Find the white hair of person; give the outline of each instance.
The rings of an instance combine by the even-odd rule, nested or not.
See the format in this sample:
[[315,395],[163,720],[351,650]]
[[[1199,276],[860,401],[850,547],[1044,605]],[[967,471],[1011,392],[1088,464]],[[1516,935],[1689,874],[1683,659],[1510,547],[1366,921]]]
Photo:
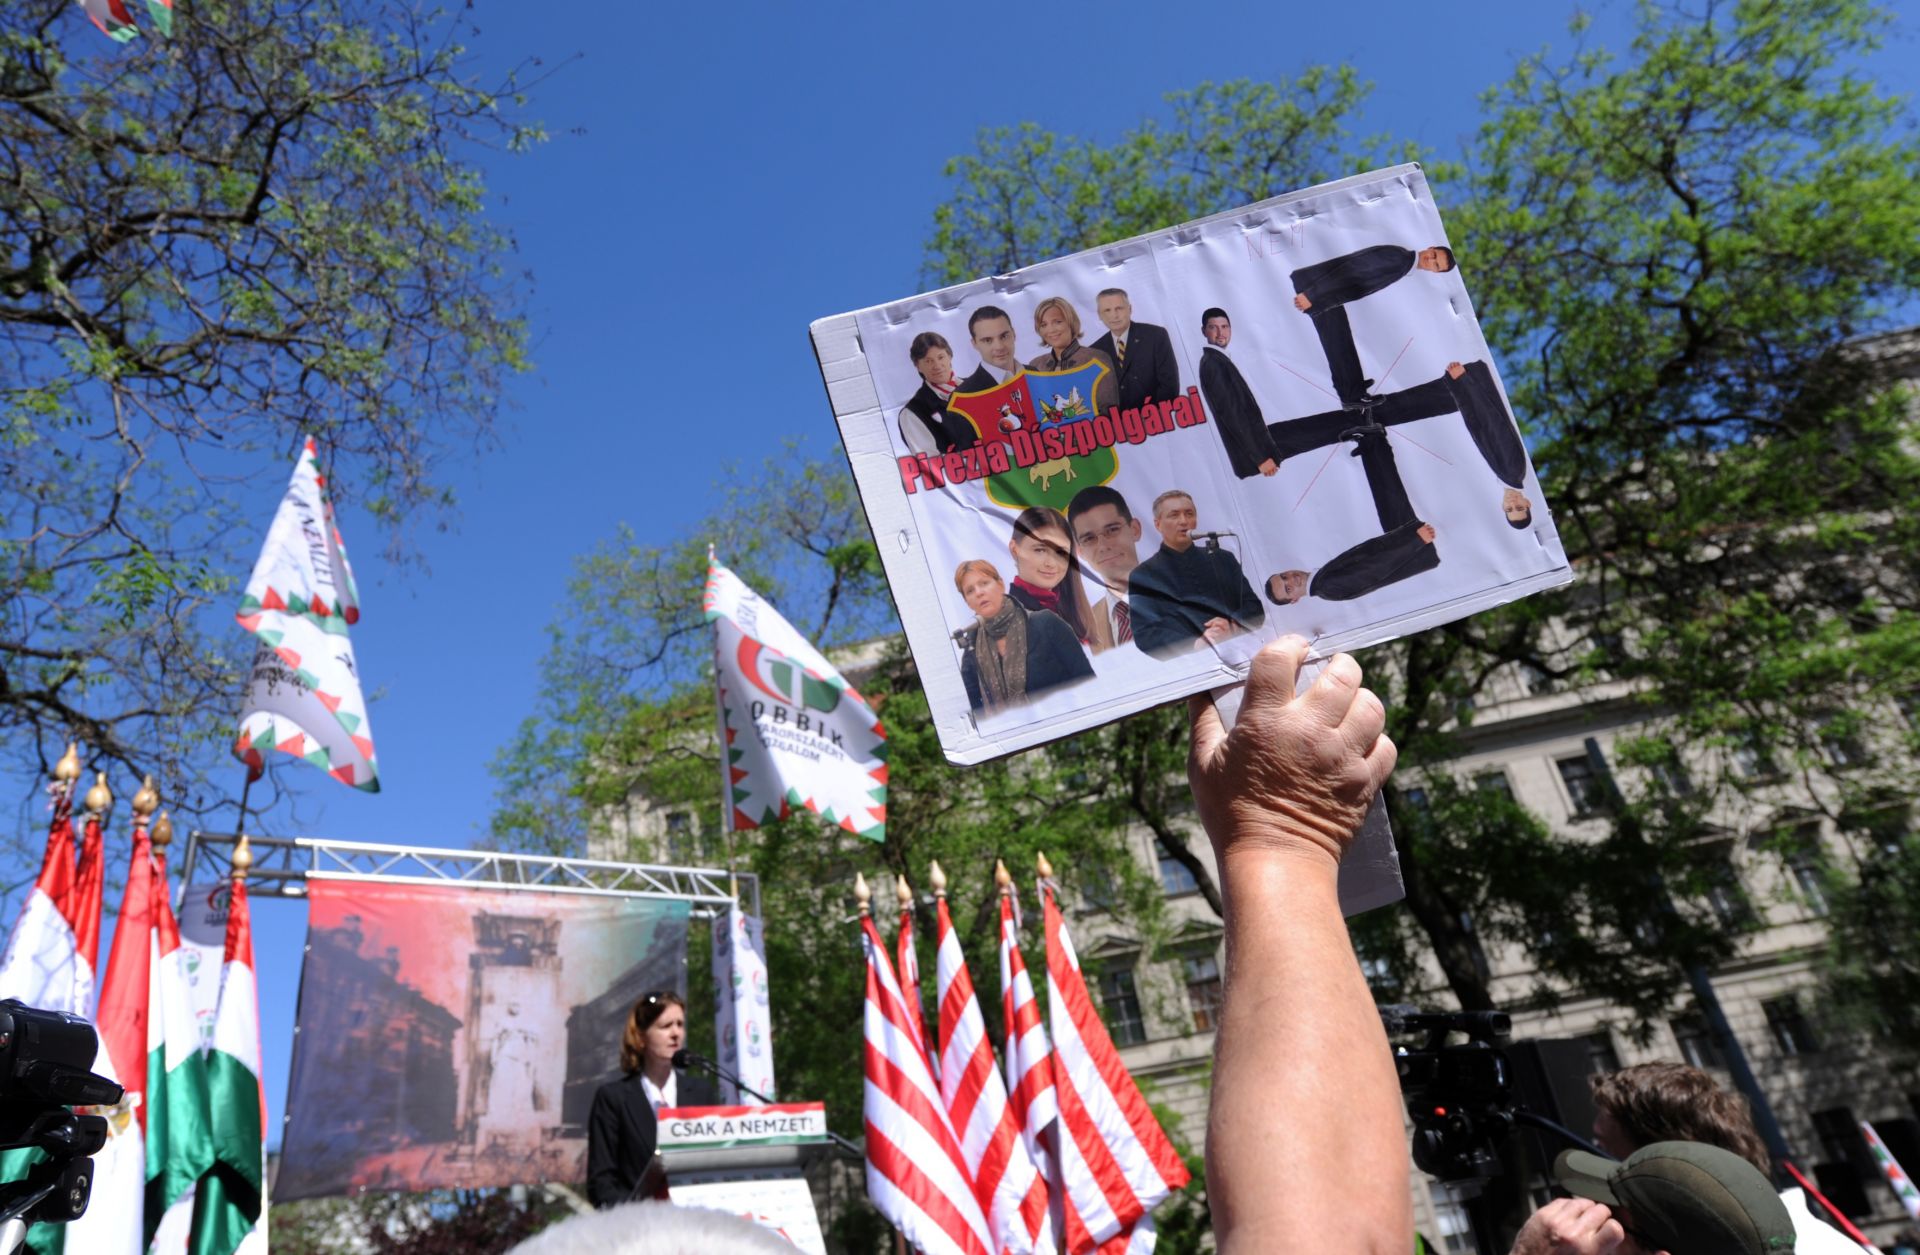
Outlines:
[[778,1234],[742,1216],[715,1210],[648,1201],[628,1204],[571,1219],[547,1229],[513,1248],[509,1255],[763,1255],[792,1255],[796,1248]]

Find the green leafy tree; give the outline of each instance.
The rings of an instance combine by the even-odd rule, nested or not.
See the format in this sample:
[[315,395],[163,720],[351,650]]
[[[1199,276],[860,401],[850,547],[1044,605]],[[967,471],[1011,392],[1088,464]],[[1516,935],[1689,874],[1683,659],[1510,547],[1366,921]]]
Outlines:
[[[1912,459],[1903,404],[1873,357],[1848,345],[1913,297],[1920,277],[1920,151],[1900,102],[1864,74],[1886,19],[1864,3],[1647,5],[1626,56],[1586,47],[1526,58],[1488,97],[1486,122],[1463,163],[1428,169],[1580,579],[1573,588],[1383,647],[1368,662],[1389,700],[1404,787],[1428,773],[1431,814],[1394,795],[1408,882],[1407,910],[1365,920],[1360,943],[1405,973],[1415,946],[1434,956],[1462,1006],[1491,1007],[1489,948],[1517,946],[1541,973],[1540,995],[1568,986],[1606,991],[1645,1025],[1671,1001],[1679,968],[1723,957],[1737,934],[1700,901],[1717,876],[1711,837],[1772,822],[1728,752],[1736,746],[1770,758],[1826,799],[1912,795],[1896,763],[1835,765],[1831,741],[1920,683],[1914,646]],[[954,188],[936,215],[926,272],[953,281],[1125,237],[1377,163],[1382,146],[1352,141],[1345,123],[1365,94],[1351,72],[1317,68],[1277,85],[1206,85],[1168,100],[1177,125],[1145,123],[1110,144],[1026,128],[984,133],[977,153],[949,164]],[[1605,841],[1573,848],[1500,797],[1442,785],[1473,701],[1518,665],[1560,683],[1612,682],[1647,734],[1626,747],[1631,774]],[[1660,781],[1685,746],[1690,788]],[[1649,912],[1650,884],[1664,890],[1675,909]]]
[[460,22],[388,0],[232,0],[182,5],[172,37],[110,44],[65,0],[21,0],[0,7],[0,522],[0,752],[40,773],[71,736],[102,760],[165,776],[194,810],[199,769],[218,753],[239,682],[237,638],[205,636],[203,609],[225,605],[264,520],[234,512],[233,486],[254,476],[283,477],[303,435],[318,437],[336,493],[386,526],[396,552],[452,503],[438,472],[447,456],[489,439],[503,374],[526,366],[521,275],[506,268],[513,244],[487,217],[475,153],[530,144],[539,132],[513,119],[520,103],[514,81],[482,86],[462,54]]

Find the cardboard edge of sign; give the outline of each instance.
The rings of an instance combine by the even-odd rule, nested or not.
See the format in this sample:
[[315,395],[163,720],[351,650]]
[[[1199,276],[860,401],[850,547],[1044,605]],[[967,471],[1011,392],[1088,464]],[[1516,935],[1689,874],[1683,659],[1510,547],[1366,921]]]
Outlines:
[[[1404,163],[1296,191],[1169,228],[1045,261],[1011,274],[975,279],[910,298],[820,318],[810,324],[811,340],[855,483],[901,616],[902,627],[933,710],[966,711],[968,702],[945,633],[932,629],[940,619],[940,594],[919,543],[907,496],[897,489],[898,471],[857,323],[862,315],[877,312],[892,322],[903,321],[921,308],[951,309],[984,285],[997,293],[1020,291],[1027,270],[1091,257],[1110,267],[1148,253],[1156,239],[1198,240],[1205,226],[1236,221],[1246,230],[1282,225],[1271,212],[1282,206],[1369,185],[1399,182],[1415,200],[1428,195],[1420,163]],[[1190,665],[1173,666],[1166,681],[1014,728],[984,734],[964,714],[935,722],[945,758],[965,767],[1033,748],[1196,693],[1242,683],[1251,664],[1197,654]],[[1313,639],[1311,658],[1364,648],[1570,583],[1573,575],[1563,556],[1557,567],[1393,617]]]

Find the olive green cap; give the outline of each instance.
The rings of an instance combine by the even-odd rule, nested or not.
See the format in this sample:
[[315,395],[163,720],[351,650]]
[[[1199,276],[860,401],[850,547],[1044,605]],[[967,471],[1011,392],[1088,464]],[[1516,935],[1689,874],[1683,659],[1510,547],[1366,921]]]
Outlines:
[[1571,1194],[1598,1201],[1626,1215],[1624,1222],[1643,1240],[1675,1255],[1784,1255],[1794,1250],[1795,1236],[1790,1216],[1768,1179],[1748,1161],[1729,1151],[1705,1143],[1669,1141],[1646,1145],[1621,1162],[1574,1150],[1562,1152],[1555,1162],[1554,1176]]

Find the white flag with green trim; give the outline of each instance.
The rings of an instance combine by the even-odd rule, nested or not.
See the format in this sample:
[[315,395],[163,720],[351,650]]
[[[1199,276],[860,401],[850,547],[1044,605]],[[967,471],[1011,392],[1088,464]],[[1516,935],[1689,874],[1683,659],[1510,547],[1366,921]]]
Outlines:
[[733,830],[753,829],[803,807],[852,833],[880,842],[885,836],[887,772],[885,730],[867,703],[805,638],[732,572],[716,564],[710,565],[705,595],[705,618],[716,626],[716,670],[729,795],[724,806]]
[[276,750],[320,768],[344,783],[371,793],[379,790],[376,756],[348,630],[359,619],[359,606],[344,542],[337,527],[314,440],[307,439],[235,617],[256,640],[256,652],[234,752],[256,775],[263,769],[266,753]]

